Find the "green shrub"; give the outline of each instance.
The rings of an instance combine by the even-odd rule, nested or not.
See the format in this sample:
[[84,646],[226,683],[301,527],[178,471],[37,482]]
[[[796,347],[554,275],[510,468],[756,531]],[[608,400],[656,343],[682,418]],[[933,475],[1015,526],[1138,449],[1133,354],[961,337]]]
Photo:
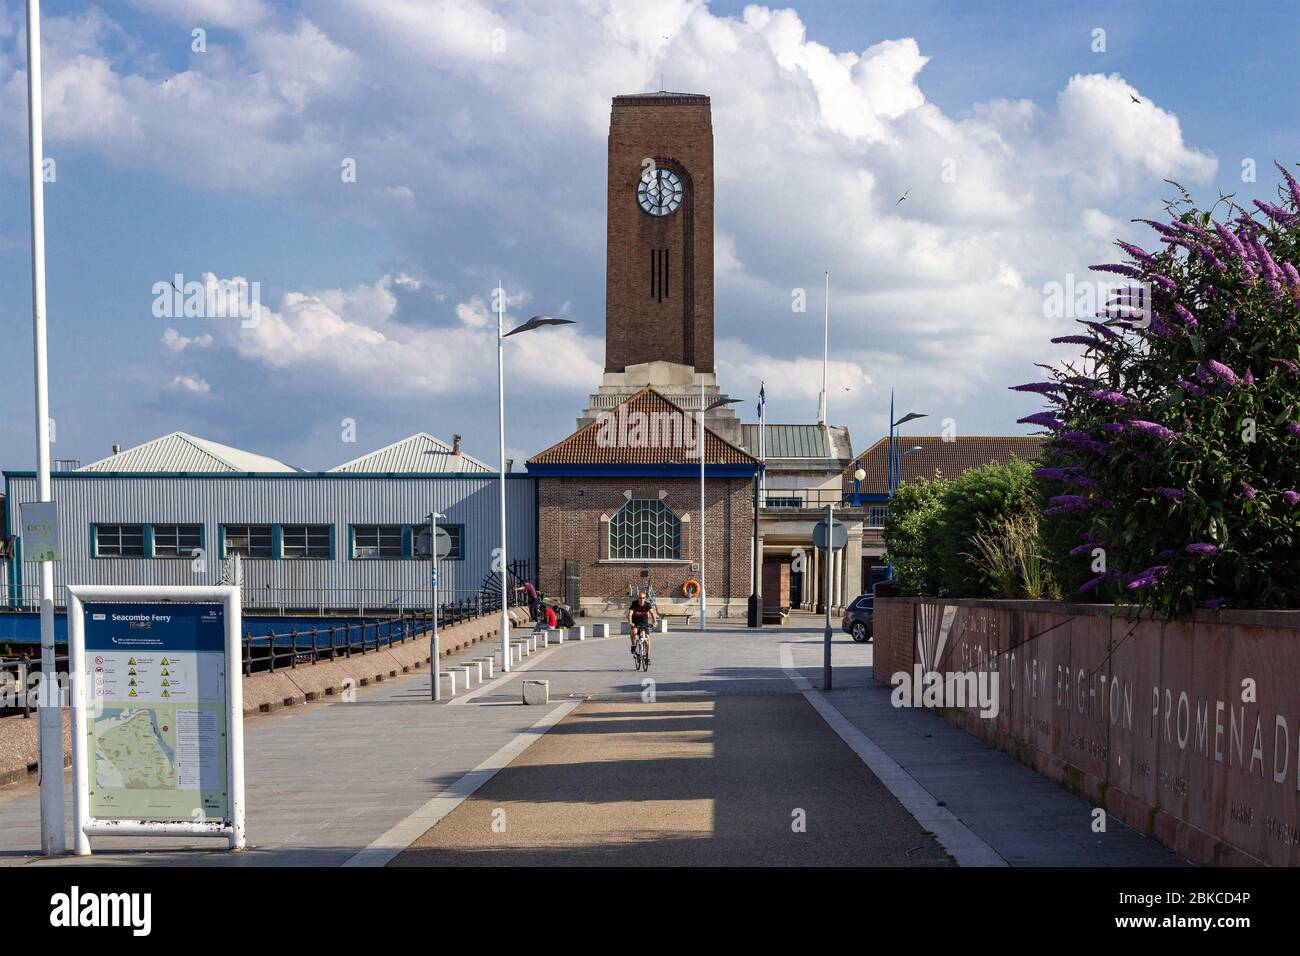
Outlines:
[[942,501],[945,490],[950,483],[936,475],[932,481],[922,478],[902,484],[895,490],[883,531],[888,556],[901,593],[907,595],[935,595],[939,593],[939,567],[935,562],[935,534],[943,512]]
[[1037,507],[1037,487],[1031,473],[1031,465],[1013,456],[1006,464],[992,463],[967,470],[947,485],[943,498],[943,513],[935,533],[935,549],[933,559],[939,574],[939,593],[956,597],[998,597],[998,582],[970,556],[975,536],[982,533],[998,533],[999,526],[1008,519],[1035,511]]

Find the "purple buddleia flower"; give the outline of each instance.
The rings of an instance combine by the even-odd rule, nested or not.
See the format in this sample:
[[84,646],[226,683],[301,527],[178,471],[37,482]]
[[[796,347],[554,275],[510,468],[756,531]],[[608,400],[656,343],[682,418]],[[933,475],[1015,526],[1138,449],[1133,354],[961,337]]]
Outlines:
[[1175,291],[1178,285],[1169,277],[1161,273],[1152,273],[1150,276],[1151,281],[1170,291]]
[[1134,419],[1129,422],[1130,427],[1145,434],[1163,441],[1168,441],[1177,437],[1177,433],[1166,427],[1157,423],[1138,419]]
[[1282,262],[1281,268],[1287,283],[1293,287],[1300,286],[1300,273],[1291,262]]
[[1106,263],[1104,264],[1095,264],[1088,267],[1090,270],[1108,272],[1119,274],[1134,279],[1139,279],[1143,277],[1143,273],[1138,269],[1128,265],[1116,263]]
[[1065,426],[1050,412],[1045,411],[1032,414],[1017,420],[1017,423],[1038,425],[1053,430],[1060,430]]
[[1300,501],[1300,492],[1292,490],[1286,490],[1282,492],[1282,498],[1289,504],[1294,506],[1296,504]]
[[1300,364],[1288,359],[1280,358],[1270,358],[1271,361],[1282,365],[1294,373],[1300,373]]
[[1075,475],[1068,479],[1070,483],[1087,488],[1099,487],[1100,483],[1097,479],[1084,475]]
[[1206,367],[1214,376],[1230,385],[1236,385],[1240,383],[1240,379],[1233,370],[1217,360],[1210,360],[1206,363]]
[[1198,322],[1191,312],[1186,307],[1176,302],[1173,307],[1175,312],[1189,328],[1194,328],[1198,326]]
[[1243,383],[1248,386],[1253,385],[1255,381],[1252,370],[1247,368],[1243,377]]
[[1293,203],[1300,210],[1300,184],[1289,170],[1275,161],[1275,165],[1282,174],[1287,183]]
[[1036,469],[1030,473],[1033,477],[1044,478],[1056,480],[1066,480],[1082,469],[1075,466],[1069,466],[1065,467],[1048,467]]
[[1047,395],[1052,394],[1060,390],[1061,386],[1056,383],[1048,382],[1037,382],[1008,387],[1012,390],[1023,392],[1029,392]]
[[1173,230],[1166,224],[1156,221],[1148,219],[1138,219],[1137,221],[1148,225],[1161,235],[1169,235],[1173,234]]
[[1134,590],[1154,586],[1158,583],[1159,579],[1168,572],[1168,565],[1158,565],[1143,570],[1132,577],[1127,585],[1128,589]]
[[1123,241],[1117,241],[1116,244],[1134,258],[1144,263],[1151,264],[1155,262],[1155,256],[1136,245]]
[[1217,554],[1218,550],[1217,546],[1211,543],[1192,543],[1185,546],[1185,550],[1190,554],[1201,556],[1213,556]]
[[1177,382],[1178,386],[1189,394],[1199,397],[1206,395],[1207,391],[1199,385],[1189,380],[1184,379]]
[[1214,253],[1208,245],[1201,243],[1196,245],[1196,251],[1204,261],[1217,271],[1221,272],[1225,270],[1224,264]]
[[1263,212],[1271,219],[1280,225],[1285,226],[1289,225],[1297,217],[1274,205],[1256,199],[1252,201],[1255,206]]
[[1256,499],[1258,490],[1243,480],[1239,482],[1243,495],[1252,501]]
[[1101,584],[1108,576],[1103,574],[1095,577],[1085,582],[1076,589],[1076,593],[1085,593],[1091,591]]
[[1097,400],[1111,405],[1120,406],[1128,405],[1133,403],[1133,399],[1117,391],[1098,389],[1093,389],[1088,392],[1089,396]]
[[1240,239],[1230,230],[1224,226],[1216,223],[1214,227],[1222,242],[1223,247],[1228,254],[1242,260],[1246,259],[1248,254]]
[[1224,323],[1224,331],[1229,330],[1235,326],[1237,319],[1236,310],[1232,308],[1229,308],[1225,316]]
[[1154,493],[1171,500],[1181,500],[1185,498],[1187,494],[1186,490],[1164,486],[1159,486],[1148,489]]
[[1300,436],[1300,421],[1291,420],[1287,422],[1287,429],[1292,436]]
[[1112,329],[1103,323],[1092,321],[1087,321],[1083,323],[1105,339],[1112,341],[1118,341],[1121,337]]
[[1260,271],[1250,262],[1243,259],[1243,274],[1249,279],[1254,279],[1258,277]]
[[1097,426],[1100,430],[1111,433],[1119,433],[1125,430],[1126,425],[1122,423],[1103,423]]
[[1073,344],[1082,345],[1090,349],[1101,351],[1110,351],[1111,347],[1106,343],[1101,340],[1091,336],[1077,335],[1065,335],[1052,338],[1050,341],[1054,344]]

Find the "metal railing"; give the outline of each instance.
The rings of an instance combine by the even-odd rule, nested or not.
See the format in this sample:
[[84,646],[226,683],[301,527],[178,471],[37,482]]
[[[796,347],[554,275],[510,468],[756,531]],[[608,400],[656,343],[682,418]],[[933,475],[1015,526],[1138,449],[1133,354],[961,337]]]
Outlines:
[[[414,611],[427,610],[431,599],[429,589],[371,588],[305,588],[259,587],[247,583],[243,585],[242,606],[246,612],[286,614],[310,612],[321,615],[346,613],[361,616],[376,614],[399,615]],[[15,592],[16,602],[9,602],[10,588],[0,588],[0,610],[34,610],[39,608],[39,584],[24,584]],[[479,589],[439,588],[439,600],[447,602],[472,599],[481,593]],[[57,608],[65,609],[67,605],[67,588],[61,584],[55,586],[54,603]]]
[[859,498],[855,505],[852,489],[787,489],[767,488],[763,501],[762,510],[796,510],[823,509],[832,504],[838,509],[850,509],[859,511],[867,507],[867,502]]
[[[245,675],[313,665],[320,662],[370,653],[428,635],[431,630],[430,613],[426,611],[382,621],[345,622],[333,625],[299,629],[294,627],[261,635],[245,632],[241,642],[241,669]],[[5,689],[12,691],[17,706],[5,710],[21,711],[21,717],[28,718],[35,707],[30,694],[30,675],[39,669],[39,659],[24,653],[15,658],[0,661],[0,675],[12,675],[3,681]],[[439,604],[439,628],[499,613],[500,597],[477,597]],[[56,672],[66,676],[70,658],[63,653],[55,658]]]
[[[290,627],[285,631],[259,635],[246,633],[242,640],[242,668],[245,675],[311,665],[319,662],[366,654],[428,634],[431,630],[430,614],[426,612],[383,621],[349,623],[300,629]],[[462,600],[438,605],[439,628],[498,613],[501,606],[499,597],[480,596],[472,600]]]

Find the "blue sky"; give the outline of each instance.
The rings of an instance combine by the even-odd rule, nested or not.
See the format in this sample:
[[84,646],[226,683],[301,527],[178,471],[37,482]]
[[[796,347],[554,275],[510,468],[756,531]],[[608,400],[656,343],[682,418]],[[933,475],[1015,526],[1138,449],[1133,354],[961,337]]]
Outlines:
[[[47,149],[58,175],[45,189],[54,455],[85,462],[176,428],[313,468],[331,466],[418,430],[464,435],[468,451],[495,460],[493,344],[485,303],[500,276],[515,320],[542,310],[575,318],[574,330],[523,337],[510,357],[508,454],[521,459],[566,435],[597,382],[603,357],[605,150],[609,97],[665,84],[713,96],[717,174],[717,329],[720,384],[747,399],[765,377],[774,421],[812,421],[820,385],[820,275],[833,272],[831,417],[863,448],[883,431],[890,387],[904,407],[930,412],[924,432],[952,417],[961,434],[1016,433],[1033,403],[1004,389],[1033,375],[1033,363],[1068,357],[1047,339],[1065,329],[1043,317],[1041,287],[1108,258],[1111,238],[1148,239],[1129,219],[1157,212],[1174,177],[1208,203],[1221,191],[1264,197],[1278,180],[1271,161],[1300,161],[1295,57],[1300,23],[1286,4],[803,3],[787,9],[684,2],[564,4],[350,0],[277,4],[264,0],[123,0],[102,4],[44,3]],[[0,300],[7,373],[0,381],[0,468],[34,465],[23,5],[0,0]],[[267,320],[250,332],[235,321],[154,317],[152,286],[177,274],[258,281]],[[809,313],[790,312],[791,291],[808,288]],[[1241,161],[1256,160],[1258,183],[1241,182]],[[206,52],[191,50],[193,28],[206,29]],[[356,420],[356,444],[342,442],[342,421]],[[357,182],[341,181],[344,160],[356,160]],[[1090,50],[1096,27],[1106,30],[1105,53]],[[957,171],[954,184],[938,175],[948,159]]]

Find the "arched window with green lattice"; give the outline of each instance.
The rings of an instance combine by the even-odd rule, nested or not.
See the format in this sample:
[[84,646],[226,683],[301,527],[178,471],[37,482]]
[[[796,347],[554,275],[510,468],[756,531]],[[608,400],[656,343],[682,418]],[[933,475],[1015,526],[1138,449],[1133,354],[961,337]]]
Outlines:
[[615,560],[668,560],[681,558],[681,524],[678,516],[658,499],[633,499],[626,502],[609,522],[609,558]]

